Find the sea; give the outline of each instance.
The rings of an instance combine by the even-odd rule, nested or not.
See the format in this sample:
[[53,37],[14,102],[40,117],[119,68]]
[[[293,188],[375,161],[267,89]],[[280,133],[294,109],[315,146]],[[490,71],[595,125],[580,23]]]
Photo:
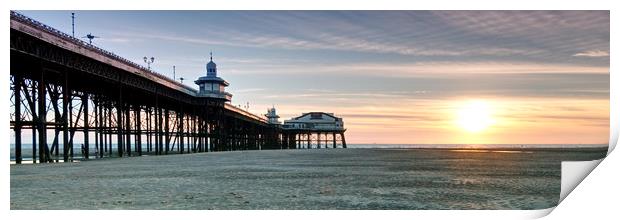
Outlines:
[[[608,148],[608,145],[604,144],[348,144],[347,147],[354,149],[358,148],[367,149],[377,148],[378,149],[449,149],[472,150],[477,150],[481,151],[490,150],[513,150],[521,149],[525,151],[530,150],[553,149],[559,150],[564,149],[594,149],[599,151],[603,148]],[[32,161],[33,149],[31,143],[22,143],[22,160],[26,163],[30,163],[27,161]],[[81,143],[74,143],[73,152],[73,159],[78,161],[84,158],[84,156],[81,151]],[[15,161],[15,146],[12,142],[10,145],[10,159],[12,165]],[[94,158],[97,154],[98,150],[91,143],[89,150],[89,158]],[[51,154],[53,159],[57,161],[62,159],[62,144],[59,148],[60,151],[57,157],[54,151]],[[114,156],[117,155],[117,145],[113,144],[111,153],[106,150],[105,155],[110,154]],[[148,153],[144,153],[145,156],[151,155]],[[132,144],[132,150],[134,147]]]

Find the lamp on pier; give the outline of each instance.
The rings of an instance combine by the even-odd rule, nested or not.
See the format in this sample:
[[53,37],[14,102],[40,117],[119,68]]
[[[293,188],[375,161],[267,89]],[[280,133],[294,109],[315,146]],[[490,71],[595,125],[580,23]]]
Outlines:
[[150,59],[145,56],[144,59],[143,57],[145,63],[147,63],[148,70],[150,70],[150,64],[153,63],[155,58],[153,57],[150,58]]

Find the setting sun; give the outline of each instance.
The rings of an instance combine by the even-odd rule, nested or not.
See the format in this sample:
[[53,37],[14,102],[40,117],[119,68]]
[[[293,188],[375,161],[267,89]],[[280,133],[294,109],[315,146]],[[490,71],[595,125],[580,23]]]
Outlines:
[[483,101],[469,101],[459,108],[457,114],[457,122],[459,126],[469,132],[479,132],[484,130],[490,126],[494,121],[491,116],[492,112],[490,107],[488,103]]

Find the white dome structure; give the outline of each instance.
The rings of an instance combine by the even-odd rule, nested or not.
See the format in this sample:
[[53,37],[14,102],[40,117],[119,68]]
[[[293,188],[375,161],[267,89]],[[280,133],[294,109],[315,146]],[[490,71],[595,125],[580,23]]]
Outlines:
[[212,57],[212,53],[210,53],[210,61],[206,64],[206,68],[207,72],[206,76],[201,77],[194,82],[200,87],[198,95],[204,97],[216,98],[221,99],[225,99],[225,101],[230,101],[233,95],[225,91],[225,87],[229,85],[225,80],[217,76],[217,65],[213,61]]

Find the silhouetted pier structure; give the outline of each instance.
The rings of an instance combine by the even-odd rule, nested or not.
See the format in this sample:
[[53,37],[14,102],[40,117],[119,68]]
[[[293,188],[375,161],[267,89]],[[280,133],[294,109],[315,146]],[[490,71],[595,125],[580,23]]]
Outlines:
[[[196,90],[114,54],[80,40],[20,14],[11,11],[10,28],[11,117],[10,126],[15,135],[15,163],[22,163],[22,137],[30,138],[27,142],[32,143],[32,162],[71,161],[82,155],[86,159],[93,156],[97,158],[134,156],[218,151],[299,148],[291,143],[290,132],[284,132],[281,126],[270,124],[266,119],[236,107],[228,103],[233,95],[222,90],[228,84],[216,75],[214,62],[207,63],[207,76],[196,81],[201,90]],[[83,152],[77,152],[73,150],[79,143]],[[224,86],[216,88],[218,84]]]

